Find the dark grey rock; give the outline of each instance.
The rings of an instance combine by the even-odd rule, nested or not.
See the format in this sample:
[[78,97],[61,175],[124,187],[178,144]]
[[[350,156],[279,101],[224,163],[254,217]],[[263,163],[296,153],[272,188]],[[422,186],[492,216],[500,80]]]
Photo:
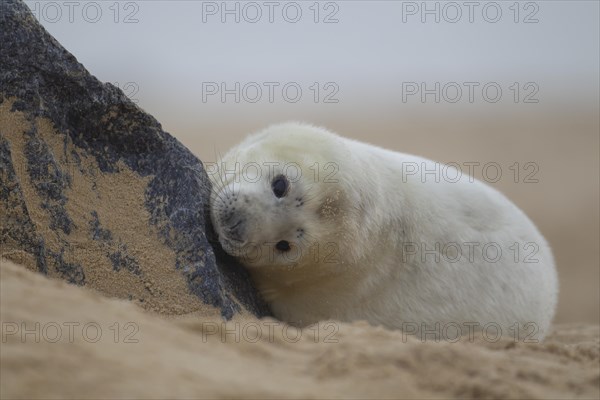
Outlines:
[[[214,251],[207,237],[212,235],[206,208],[211,187],[202,163],[179,142],[163,130],[158,122],[132,102],[116,86],[98,81],[37,22],[26,5],[20,0],[1,0],[0,6],[0,105],[10,103],[11,107],[0,115],[7,120],[15,115],[24,115],[31,126],[25,133],[0,130],[0,211],[2,256],[9,258],[17,251],[28,255],[35,268],[43,273],[56,276],[78,285],[87,285],[86,275],[94,266],[78,262],[78,257],[67,257],[72,248],[71,238],[81,232],[85,233],[87,251],[98,252],[94,256],[103,262],[109,260],[115,273],[131,274],[133,279],[144,279],[146,266],[127,245],[128,232],[116,232],[105,227],[96,210],[85,211],[84,217],[77,218],[69,214],[69,191],[74,187],[74,175],[83,176],[89,181],[92,194],[117,207],[121,206],[116,199],[108,198],[96,185],[98,177],[121,173],[124,165],[142,179],[149,179],[144,195],[145,205],[149,215],[148,226],[156,228],[157,236],[149,238],[151,243],[155,240],[168,247],[174,254],[175,264],[168,267],[176,274],[183,274],[188,284],[188,289],[203,302],[219,308],[224,317],[229,318],[243,308],[258,316],[268,315],[268,311],[252,286],[247,272],[221,251],[217,242]],[[49,119],[64,149],[58,152],[36,129],[38,119]],[[26,193],[34,193],[40,201],[39,206],[45,216],[34,221],[27,204],[38,201]],[[24,160],[23,175],[17,174],[16,158]],[[91,170],[84,160],[93,160],[98,170]],[[118,292],[119,297],[128,298],[131,294]],[[53,243],[53,251],[46,245],[49,238]],[[16,140],[26,143],[17,150]],[[147,232],[133,232],[141,236]]]

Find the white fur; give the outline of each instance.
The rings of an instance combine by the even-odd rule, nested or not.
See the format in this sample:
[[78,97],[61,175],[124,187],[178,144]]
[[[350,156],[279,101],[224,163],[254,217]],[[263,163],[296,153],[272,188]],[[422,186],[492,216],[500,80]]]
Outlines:
[[[211,202],[211,217],[225,250],[238,257],[248,267],[257,286],[278,318],[301,326],[327,319],[347,321],[362,320],[427,336],[429,331],[445,334],[445,327],[459,326],[464,333],[467,326],[498,328],[506,335],[541,339],[547,333],[557,301],[557,278],[551,250],[542,236],[525,214],[497,190],[464,174],[458,182],[451,182],[455,175],[437,180],[433,175],[409,174],[407,168],[426,166],[429,171],[441,166],[430,160],[391,151],[336,135],[320,128],[294,122],[270,127],[261,133],[251,136],[227,153],[222,161],[229,170],[236,161],[240,167],[235,177],[222,171],[212,176],[214,196]],[[270,184],[274,176],[284,172],[281,167],[262,168],[259,180],[249,179],[239,171],[251,162],[262,166],[266,162],[296,163],[302,167],[302,178],[291,184],[289,193],[281,199],[274,197]],[[246,228],[243,242],[231,243],[224,234],[222,213],[234,212]],[[272,249],[278,240],[289,240],[295,252],[292,258]],[[499,261],[489,263],[497,246],[503,251]],[[251,246],[262,251],[259,257],[245,253]],[[532,251],[534,263],[523,262]],[[488,259],[484,258],[483,246],[487,243]],[[463,255],[455,262],[457,247]],[[298,229],[305,229],[305,235],[299,238]],[[515,261],[515,242],[520,249]],[[435,256],[436,242],[442,252]],[[321,174],[315,175],[315,164]]]

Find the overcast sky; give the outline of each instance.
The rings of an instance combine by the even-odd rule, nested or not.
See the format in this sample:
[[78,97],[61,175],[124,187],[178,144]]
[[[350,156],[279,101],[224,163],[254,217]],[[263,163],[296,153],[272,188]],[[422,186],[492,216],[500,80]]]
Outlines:
[[[427,103],[435,101],[436,91],[448,105],[462,92],[457,103],[469,106],[469,91],[473,89],[474,103],[484,105],[494,98],[498,86],[502,91],[501,102],[537,100],[546,105],[582,103],[598,108],[599,68],[599,1],[406,2],[394,1],[277,2],[121,1],[30,1],[26,2],[46,28],[99,79],[117,83],[134,99],[170,128],[175,121],[195,123],[199,109],[225,113],[232,109],[270,112],[292,103],[322,112],[329,107],[361,107],[379,103],[405,105],[421,103],[421,89],[434,91],[424,97]],[[298,89],[302,92],[299,102],[294,103]],[[230,91],[222,99],[223,89]]]

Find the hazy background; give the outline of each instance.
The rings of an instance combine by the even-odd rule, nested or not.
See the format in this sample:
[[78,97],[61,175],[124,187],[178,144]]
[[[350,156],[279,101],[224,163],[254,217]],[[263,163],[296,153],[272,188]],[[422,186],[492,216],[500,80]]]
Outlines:
[[[214,161],[216,152],[224,152],[248,133],[279,121],[294,119],[324,125],[338,133],[404,152],[414,153],[445,162],[479,162],[474,175],[484,179],[483,166],[489,162],[500,167],[502,174],[494,184],[529,214],[554,248],[562,284],[557,322],[587,321],[599,323],[599,230],[599,47],[599,3],[595,1],[500,1],[496,2],[308,1],[287,2],[111,1],[31,1],[27,3],[49,32],[100,80],[115,83],[204,161]],[[433,91],[422,99],[420,92],[411,95],[406,90],[422,87]],[[457,100],[457,87],[461,88],[463,97]],[[469,100],[469,85],[475,89]],[[229,90],[223,98],[221,88]]]

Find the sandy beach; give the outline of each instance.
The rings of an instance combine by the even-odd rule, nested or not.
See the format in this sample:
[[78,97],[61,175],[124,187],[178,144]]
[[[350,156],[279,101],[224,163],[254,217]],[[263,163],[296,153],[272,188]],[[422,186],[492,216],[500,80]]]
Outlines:
[[[496,185],[528,213],[552,245],[559,273],[561,290],[555,323],[544,343],[526,343],[506,337],[465,337],[455,342],[422,342],[401,332],[370,326],[364,322],[346,323],[327,321],[300,331],[273,319],[258,319],[244,312],[225,324],[218,311],[190,296],[173,267],[168,251],[151,242],[136,242],[134,232],[146,229],[140,222],[147,219],[140,194],[144,185],[123,165],[119,175],[102,177],[96,183],[113,196],[122,196],[122,208],[114,211],[88,195],[84,184],[75,185],[69,195],[69,211],[78,225],[86,226],[90,206],[97,210],[103,225],[117,232],[128,225],[131,233],[120,238],[142,260],[145,273],[143,280],[125,271],[114,272],[110,264],[93,257],[95,250],[72,254],[90,279],[87,289],[64,283],[52,272],[49,278],[34,272],[33,260],[13,252],[6,255],[24,265],[2,259],[0,312],[2,323],[1,398],[388,398],[597,398],[600,394],[600,329],[598,325],[598,207],[597,170],[597,136],[592,133],[597,123],[589,117],[574,139],[563,134],[577,119],[576,113],[540,127],[535,115],[507,120],[482,137],[476,129],[462,130],[446,120],[429,121],[429,128],[409,119],[399,134],[392,134],[390,125],[382,125],[375,135],[332,121],[322,121],[349,136],[444,161],[492,160],[507,168],[516,160],[535,160],[539,167],[539,182],[532,184],[516,183],[511,179],[500,180]],[[220,133],[193,137],[179,136],[185,144],[210,161],[210,156],[202,154],[202,143],[213,141],[224,148],[249,130],[225,124]],[[28,123],[16,112],[2,122],[5,131],[13,132],[12,140],[17,146]],[[53,127],[44,120],[37,120],[37,129],[58,152],[61,144],[53,140]],[[46,217],[35,201],[35,192],[26,192],[33,218],[43,225]],[[510,144],[517,140],[530,143],[521,153]],[[47,231],[48,246],[53,246],[53,235]],[[419,129],[423,135],[408,135],[412,129]],[[25,183],[28,179],[23,170],[17,172]],[[493,134],[498,131],[509,132],[502,138]]]
[[358,322],[350,324],[327,321],[299,332],[271,319],[237,318],[225,324],[219,319],[194,316],[168,319],[144,312],[138,307],[125,301],[108,299],[95,292],[49,279],[3,260],[1,272],[1,311],[3,327],[1,369],[3,398],[241,398],[598,398],[600,342],[598,326],[589,324],[557,325],[543,344],[520,343],[505,338],[495,341],[478,337],[457,342],[423,343],[409,336]]
[[[160,2],[145,2],[139,25],[104,25],[50,24],[57,40],[41,26],[22,0],[2,1],[0,101],[0,399],[194,399],[199,398],[600,399],[600,146],[597,87],[597,22],[590,11],[548,2],[541,31],[507,20],[505,35],[493,25],[431,25],[437,29],[409,31],[391,13],[345,1],[347,27],[336,31],[334,25],[281,25],[273,32],[270,25],[203,25],[191,11],[205,2],[184,2],[158,9]],[[291,120],[320,125],[349,138],[452,165],[498,189],[527,214],[551,246],[559,278],[559,301],[550,332],[541,343],[518,332],[474,331],[461,337],[424,340],[362,321],[344,322],[329,319],[300,329],[274,319],[252,283],[249,272],[217,246],[206,211],[211,189],[205,167],[248,134],[271,124]],[[539,77],[540,101],[528,103],[507,96],[504,103],[402,102],[398,85],[409,76],[414,61],[418,71],[463,73],[452,79],[502,80],[508,94],[514,71],[527,70],[522,83]],[[340,102],[226,102],[200,103],[199,80],[259,79],[258,70],[271,82],[282,71],[308,74],[283,76],[278,79],[340,79]],[[119,89],[115,77],[139,80],[140,98],[135,100]],[[505,286],[487,299],[499,303],[510,293]],[[465,285],[445,285],[450,295]],[[123,70],[132,61],[135,67],[127,78]],[[267,44],[260,53],[252,44]],[[230,59],[218,58],[229,49]],[[457,301],[450,297],[440,308]],[[414,293],[428,293],[421,285]]]

